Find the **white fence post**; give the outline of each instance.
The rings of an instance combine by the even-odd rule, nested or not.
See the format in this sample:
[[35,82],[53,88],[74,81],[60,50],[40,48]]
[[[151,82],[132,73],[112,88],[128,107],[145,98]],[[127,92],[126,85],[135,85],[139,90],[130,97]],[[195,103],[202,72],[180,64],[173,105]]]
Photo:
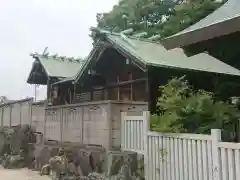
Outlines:
[[212,150],[213,166],[213,180],[219,180],[221,179],[220,168],[219,153],[218,142],[222,141],[221,140],[221,130],[219,129],[213,129],[211,130],[212,142]]
[[149,168],[148,161],[148,135],[147,136],[150,126],[150,115],[149,111],[144,111],[143,113],[144,121],[143,119],[143,124],[144,140],[144,168],[145,180],[149,180],[148,177],[148,171],[149,173],[148,166]]

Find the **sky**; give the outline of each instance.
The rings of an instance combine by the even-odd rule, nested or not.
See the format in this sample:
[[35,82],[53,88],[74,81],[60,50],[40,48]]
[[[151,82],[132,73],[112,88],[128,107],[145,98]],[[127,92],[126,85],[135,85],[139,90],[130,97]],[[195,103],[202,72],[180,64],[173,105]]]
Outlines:
[[[0,11],[0,62],[1,66],[0,75],[1,79],[0,84],[0,96],[7,96],[7,98],[14,100],[34,96],[34,86],[26,84],[26,81],[32,66],[33,60],[29,55],[32,52],[43,52],[44,48],[48,47],[48,53],[57,53],[63,56],[86,57],[92,48],[92,42],[89,36],[90,33],[89,28],[96,25],[96,13],[101,12],[109,12],[118,1],[119,0],[45,0],[9,0],[7,1],[1,0]],[[37,92],[37,99],[39,100],[45,98],[46,94],[45,88],[40,87]]]

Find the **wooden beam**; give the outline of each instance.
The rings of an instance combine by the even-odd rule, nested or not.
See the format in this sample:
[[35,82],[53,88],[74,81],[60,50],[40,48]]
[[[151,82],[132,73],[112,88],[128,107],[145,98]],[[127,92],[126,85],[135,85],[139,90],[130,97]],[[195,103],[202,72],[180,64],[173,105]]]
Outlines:
[[[117,100],[120,100],[120,88],[118,86],[117,91]],[[119,76],[117,76],[117,84],[119,84]]]
[[75,104],[76,100],[76,83],[73,83],[74,88],[73,92],[74,90],[73,95],[74,93],[73,101]]
[[[99,88],[91,88],[83,90],[82,92],[86,92],[91,90],[92,91],[105,89],[111,87],[116,87],[130,84],[134,84],[135,83],[147,81],[147,78],[140,78],[138,79],[125,81],[114,83],[107,84],[106,86]],[[86,90],[88,91],[85,91]]]
[[105,86],[109,87],[121,86],[124,85],[131,84],[139,82],[147,81],[147,78],[140,78],[138,79],[125,81],[114,83],[112,83]]
[[[131,83],[130,86],[130,99],[132,102],[133,98],[133,83]],[[130,72],[129,76],[131,76],[129,78],[131,82],[132,80],[132,74]]]
[[50,94],[52,87],[51,89],[50,78],[48,78],[47,83],[47,106],[49,103]]
[[149,72],[150,73],[148,68],[148,71],[146,73],[147,78],[146,81],[146,91],[145,91],[147,99],[148,105],[148,111],[151,111],[151,103],[152,105],[151,101],[152,97],[151,99],[151,82],[149,78],[150,77],[152,76],[149,76]]

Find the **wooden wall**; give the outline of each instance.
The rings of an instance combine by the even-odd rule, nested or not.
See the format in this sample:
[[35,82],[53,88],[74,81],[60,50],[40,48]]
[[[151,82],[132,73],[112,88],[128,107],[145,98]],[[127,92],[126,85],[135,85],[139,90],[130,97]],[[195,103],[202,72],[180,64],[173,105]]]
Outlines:
[[132,61],[127,59],[113,48],[108,48],[102,55],[98,61],[94,64],[89,65],[89,72],[84,75],[80,80],[76,86],[76,97],[75,101],[79,103],[80,102],[84,102],[105,100],[138,101],[148,101],[147,88],[147,69],[143,70]]

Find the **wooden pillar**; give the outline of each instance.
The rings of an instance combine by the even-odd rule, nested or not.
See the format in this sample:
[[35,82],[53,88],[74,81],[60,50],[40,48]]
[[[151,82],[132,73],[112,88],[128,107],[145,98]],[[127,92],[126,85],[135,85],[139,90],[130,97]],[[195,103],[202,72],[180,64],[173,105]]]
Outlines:
[[9,116],[10,122],[9,123],[9,127],[12,127],[12,105],[8,106],[10,107],[10,112]]
[[[130,86],[130,99],[132,102],[133,98],[133,83],[131,83]],[[129,77],[130,75],[129,80],[132,81],[132,74],[130,72]]]
[[20,109],[19,114],[20,112],[19,117],[19,123],[21,126],[22,122],[22,103],[20,103]]
[[77,83],[73,82],[73,87],[74,85],[73,92],[73,103],[76,103],[76,84]]
[[[117,100],[120,100],[120,89],[118,84],[117,87]],[[119,82],[119,76],[117,76],[117,85]]]
[[49,103],[49,101],[51,90],[52,89],[51,86],[50,82],[50,78],[48,78],[47,83],[47,107]]
[[69,104],[72,104],[72,92],[70,88],[68,88],[68,92],[69,100]]
[[51,80],[52,79],[48,78],[47,83],[47,107],[49,103],[49,100],[51,97],[52,86],[51,85]]
[[146,99],[148,103],[148,109],[151,113],[151,81],[150,80],[151,76],[149,76],[149,68],[146,72],[146,91],[145,89],[146,95]]
[[[60,141],[63,142],[63,131],[64,133],[63,124],[63,119],[64,121],[63,116],[63,108],[60,108]],[[57,112],[58,112],[58,111],[57,110]]]
[[91,88],[90,93],[90,101],[93,101],[93,90]]

